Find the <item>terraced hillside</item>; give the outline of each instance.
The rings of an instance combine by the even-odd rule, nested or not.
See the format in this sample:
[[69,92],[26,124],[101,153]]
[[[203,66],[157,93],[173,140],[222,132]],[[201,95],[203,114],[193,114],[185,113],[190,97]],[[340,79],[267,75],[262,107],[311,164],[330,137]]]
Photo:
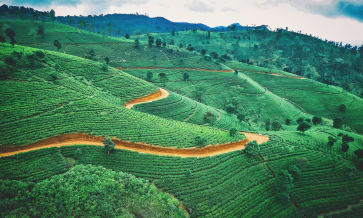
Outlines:
[[[234,122],[242,123],[234,126],[237,128],[247,128],[256,130],[264,127],[266,119],[277,120],[281,123],[284,123],[286,119],[295,120],[301,117],[307,116],[298,107],[276,95],[247,76],[239,72],[237,76],[231,68],[226,72],[222,72],[210,70],[159,69],[135,69],[125,68],[124,71],[142,79],[147,79],[148,73],[153,75],[150,81],[156,85],[164,87],[175,92],[193,99],[207,105],[212,106],[221,110],[222,117],[221,124],[216,123],[216,126],[222,128],[230,125]],[[152,112],[152,105],[141,105],[141,107],[146,107],[146,111]],[[225,111],[229,111],[232,116],[227,116]],[[184,74],[188,74],[188,80],[184,79]],[[168,110],[168,113],[179,114],[178,112],[173,112]],[[155,102],[156,106],[165,102]],[[224,117],[230,121],[223,121]],[[171,98],[164,101],[173,101]]]
[[[182,204],[166,194],[152,205],[156,206],[161,203],[163,214],[168,215],[169,210],[193,217],[309,217],[326,216],[357,217],[363,209],[363,191],[362,150],[363,136],[347,127],[331,128],[333,118],[342,117],[347,124],[359,132],[361,126],[360,117],[362,110],[360,99],[335,87],[330,87],[289,73],[258,68],[234,62],[216,63],[200,55],[171,46],[167,47],[148,46],[146,42],[141,42],[138,46],[131,40],[103,37],[60,24],[34,21],[0,20],[1,30],[11,27],[16,31],[17,44],[0,43],[0,197],[8,199],[0,207],[0,216],[20,216],[18,199],[30,206],[32,202],[22,194],[43,190],[31,188],[47,183],[58,193],[55,186],[48,182],[76,174],[88,185],[99,179],[75,173],[73,169],[79,169],[88,164],[108,168],[107,175],[127,173],[147,180],[161,190],[177,198]],[[150,186],[144,179],[136,183],[136,190],[147,190]],[[100,190],[84,188],[96,195],[92,201],[106,196]],[[333,111],[340,102],[346,104],[346,111]],[[57,53],[53,43],[55,39],[61,41],[62,47]],[[138,217],[138,210],[146,211],[138,207],[139,201],[130,213]],[[311,122],[312,115],[323,116],[322,122]],[[45,31],[44,36],[38,35],[36,29],[42,25]],[[135,178],[131,176],[115,176],[126,180],[126,184]],[[273,129],[267,129],[267,121],[275,123]],[[311,128],[296,130],[303,124]],[[58,210],[43,206],[44,211]],[[109,63],[103,63],[106,56],[110,59]],[[100,210],[110,211],[105,205]],[[74,194],[84,195],[82,190]],[[6,212],[12,208],[12,215]]]
[[[66,170],[67,163],[65,160],[76,160],[71,164],[87,164],[100,165],[113,170],[126,172],[155,182],[157,186],[174,195],[184,203],[192,217],[218,217],[223,215],[232,216],[253,216],[266,217],[275,216],[290,217],[295,215],[312,217],[346,207],[349,204],[357,204],[363,196],[360,191],[363,187],[362,173],[352,168],[350,160],[339,156],[332,156],[323,138],[312,139],[307,135],[303,136],[294,132],[281,132],[277,134],[271,134],[269,142],[259,146],[257,153],[249,153],[238,151],[207,158],[189,158],[167,157],[119,150],[108,156],[102,149],[91,146],[67,146],[52,150],[46,149],[31,152],[9,157],[0,158],[0,166],[2,178],[37,181],[55,174],[58,168]],[[278,175],[281,170],[285,170],[291,165],[298,166],[301,171],[298,177],[294,178],[293,187],[289,194],[291,201],[284,203],[280,202],[277,197],[278,191],[274,188],[278,183]],[[66,158],[61,162],[54,162],[50,165],[45,165],[40,171],[34,171],[38,166],[42,166],[42,161],[46,161],[51,155]],[[6,166],[22,166],[33,169],[31,171],[21,171]],[[355,139],[362,142],[362,136]],[[307,134],[312,134],[316,130],[311,130]],[[82,152],[77,156],[77,150]]]
[[[235,141],[240,138],[229,137],[229,133],[217,129],[192,125],[182,122],[176,122],[124,108],[125,102],[133,98],[142,96],[158,91],[156,87],[113,68],[108,67],[104,71],[101,64],[73,56],[47,51],[18,46],[12,47],[8,45],[2,45],[1,58],[3,65],[7,66],[4,61],[16,64],[8,69],[11,73],[6,80],[0,82],[2,108],[0,129],[2,129],[1,140],[1,145],[22,145],[32,143],[42,139],[63,134],[79,132],[102,136],[113,136],[123,140],[144,142],[150,144],[167,146],[190,147],[196,145],[195,138],[198,136],[206,138],[205,144],[212,144]],[[183,129],[188,129],[187,133]]]
[[[197,67],[211,69],[223,69],[221,65],[205,60],[202,56],[194,55],[184,49],[180,49],[176,46],[171,46],[166,48],[155,46],[155,42],[150,48],[147,43],[141,40],[137,47],[135,41],[130,39],[108,37],[92,33],[66,25],[57,23],[26,20],[8,20],[0,19],[1,32],[4,32],[7,28],[11,27],[16,33],[15,39],[18,44],[42,49],[58,51],[53,42],[57,39],[61,45],[59,52],[70,54],[81,57],[87,57],[97,61],[104,62],[104,57],[109,57],[111,66],[120,67],[153,67],[157,66],[162,67]],[[40,26],[44,29],[44,35],[38,35],[37,31]]]
[[[242,72],[275,94],[290,102],[291,102],[305,112],[315,115],[325,117],[330,119],[341,118],[343,122],[359,133],[363,133],[363,120],[362,116],[363,108],[363,99],[337,87],[323,84],[309,79],[294,78],[294,76],[285,72],[279,71],[272,71],[265,68],[253,67],[242,63],[232,62],[233,63],[228,63],[228,65]],[[338,109],[340,105],[345,105],[346,109],[342,110]]]
[[[362,72],[363,68],[362,60],[363,56],[363,49],[362,45],[353,45],[324,40],[305,34],[298,33],[280,29],[276,31],[260,30],[238,30],[234,31],[231,27],[230,31],[220,32],[194,31],[181,31],[174,34],[170,33],[155,33],[151,34],[154,38],[158,38],[168,43],[172,42],[176,45],[180,45],[186,48],[190,48],[199,53],[203,50],[208,55],[222,61],[227,61],[231,59],[272,69],[286,70],[299,76],[303,76],[327,84],[335,85],[353,93],[358,96],[362,97],[363,90],[360,84],[363,82]],[[147,40],[148,35],[141,35],[141,39]]]

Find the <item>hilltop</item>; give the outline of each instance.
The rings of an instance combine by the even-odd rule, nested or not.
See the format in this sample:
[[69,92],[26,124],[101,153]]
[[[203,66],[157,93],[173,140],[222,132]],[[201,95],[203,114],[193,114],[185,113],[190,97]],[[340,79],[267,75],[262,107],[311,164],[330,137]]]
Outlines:
[[[237,25],[233,25],[224,32],[192,31],[182,31],[175,34],[169,33],[164,33],[152,34],[155,38],[159,38],[163,41],[187,48],[208,55],[221,62],[228,61],[232,59],[240,62],[271,69],[281,70],[312,79],[326,84],[339,86],[350,92],[362,97],[363,93],[362,87],[363,81],[363,46],[359,47],[325,40],[325,41],[311,36],[282,29],[275,31],[270,31],[266,29],[251,29],[241,28]],[[146,40],[149,35],[145,35],[141,38]],[[134,36],[133,38],[139,38],[139,36]]]

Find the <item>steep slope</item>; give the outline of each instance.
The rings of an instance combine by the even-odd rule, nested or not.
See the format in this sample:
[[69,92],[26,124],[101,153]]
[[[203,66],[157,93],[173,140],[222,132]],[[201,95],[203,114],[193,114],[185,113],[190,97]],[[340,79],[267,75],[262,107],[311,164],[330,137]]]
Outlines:
[[19,46],[12,47],[3,43],[0,54],[1,66],[7,67],[6,71],[11,73],[6,80],[0,81],[2,107],[0,128],[2,132],[0,140],[2,145],[20,145],[32,143],[50,137],[70,133],[85,133],[101,136],[114,136],[120,139],[164,146],[180,146],[191,147],[197,145],[195,140],[198,135],[205,139],[204,145],[235,141],[239,141],[240,137],[230,137],[228,132],[223,131],[213,128],[199,126],[160,118],[124,108],[126,102],[135,98],[147,95],[158,90],[155,86],[110,67],[103,68],[101,64],[77,57]]
[[[343,120],[343,123],[349,126],[357,132],[362,133],[363,131],[363,120],[362,116],[363,110],[363,99],[335,86],[327,85],[308,79],[302,79],[291,74],[281,71],[272,71],[265,68],[256,67],[241,63],[233,62],[229,62],[227,65],[239,70],[275,94],[293,103],[304,111],[311,114],[325,117],[331,119],[339,118]],[[340,105],[345,105],[346,110],[339,110]]]
[[[221,121],[213,124],[218,127],[223,128],[225,122],[230,124],[225,127],[231,126],[235,121],[234,127],[243,129],[247,128],[254,130],[265,129],[265,120],[278,121],[283,124],[286,119],[295,120],[300,117],[309,116],[304,114],[299,108],[271,92],[257,83],[247,76],[241,73],[236,75],[231,68],[227,72],[212,71],[214,70],[182,69],[124,69],[125,72],[145,80],[150,72],[154,75],[150,81],[155,84],[162,87],[193,99],[209,106],[220,109],[221,113]],[[170,96],[169,98],[162,101],[137,107],[143,111],[147,111],[154,114],[160,113],[161,107],[166,105],[166,108],[173,107],[178,98]],[[179,113],[172,110],[161,112],[175,119],[182,119],[178,117]],[[183,79],[184,74],[188,74],[188,80]],[[182,110],[182,107],[178,106],[176,110]],[[156,76],[164,73],[164,77]],[[217,117],[216,112],[210,111]],[[203,118],[202,115],[199,119]]]
[[[188,31],[177,32],[174,36],[170,33],[161,33],[153,34],[154,38],[158,38],[168,43],[172,41],[177,45],[182,44],[185,48],[189,45],[197,51],[205,49],[207,54],[215,53],[221,58],[225,60],[232,58],[235,60],[268,68],[289,71],[299,76],[303,76],[309,78],[328,84],[342,87],[346,90],[353,93],[358,96],[363,97],[363,91],[362,87],[363,81],[363,45],[359,46],[343,45],[337,42],[325,41],[311,36],[284,30],[273,31],[261,30],[241,30],[233,31],[222,32]],[[147,39],[148,35],[142,35],[141,39]],[[134,36],[130,38],[138,38],[141,36]]]
[[[154,182],[158,187],[182,200],[192,217],[250,216],[267,217],[275,216],[282,217],[301,216],[314,217],[321,213],[327,213],[357,203],[362,199],[363,174],[352,167],[350,158],[339,155],[327,146],[325,137],[312,138],[308,135],[316,133],[314,129],[306,132],[307,136],[299,133],[282,131],[278,133],[270,133],[270,141],[261,145],[252,153],[238,151],[207,158],[184,158],[152,155],[122,150],[117,150],[108,156],[101,147],[89,146],[65,146],[60,148],[46,149],[0,158],[0,178],[33,181],[38,181],[56,174],[55,170],[62,166],[65,162],[49,162],[52,164],[44,164],[54,156],[69,159],[76,159],[75,164],[87,164],[100,165],[113,170],[127,172]],[[289,194],[291,200],[279,201],[277,196],[280,192],[274,188],[280,184],[278,178],[279,173],[295,165],[300,170],[299,177],[294,177],[293,185]],[[362,142],[363,137],[354,135],[355,141]],[[341,188],[348,184],[349,188]],[[328,133],[332,130],[326,129]]]
[[[57,51],[53,41],[58,40],[61,45],[59,52],[75,55],[81,57],[86,57],[103,63],[106,56],[110,59],[110,65],[117,67],[170,67],[194,67],[214,69],[223,69],[221,65],[206,60],[202,57],[191,53],[173,46],[165,48],[154,46],[148,46],[146,42],[140,42],[137,48],[133,38],[129,40],[122,38],[114,38],[108,37],[82,30],[66,25],[58,23],[23,20],[0,20],[0,32],[4,32],[7,28],[11,27],[16,33],[15,39],[18,44],[38,48]],[[40,26],[44,29],[44,34],[38,35],[37,31]]]

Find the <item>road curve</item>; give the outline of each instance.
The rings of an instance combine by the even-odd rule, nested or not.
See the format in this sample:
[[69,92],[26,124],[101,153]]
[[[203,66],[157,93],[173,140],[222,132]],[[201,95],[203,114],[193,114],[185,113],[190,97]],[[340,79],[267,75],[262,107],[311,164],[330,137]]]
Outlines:
[[126,103],[124,106],[125,107],[128,109],[130,109],[134,106],[138,104],[148,103],[159,100],[165,98],[169,96],[169,92],[161,88],[159,90],[154,93],[150,94],[146,96],[134,99]]
[[[140,142],[131,142],[112,137],[116,149],[121,149],[143,153],[164,156],[191,157],[205,157],[218,155],[244,149],[247,144],[252,141],[256,141],[259,145],[268,141],[270,137],[252,133],[241,132],[246,138],[240,141],[216,145],[214,146],[210,145],[200,148],[195,147],[189,148],[178,148],[165,145],[166,146],[160,146],[152,145]],[[0,157],[11,156],[20,153],[47,148],[66,146],[83,145],[103,146],[103,142],[104,138],[100,136],[94,136],[82,133],[75,133],[71,134],[65,134],[48,138],[29,145],[17,146],[0,146]],[[170,94],[164,89],[159,89],[158,91],[149,95],[127,102],[124,106],[130,110],[134,105],[158,100],[166,97]]]
[[[270,139],[266,136],[263,136],[252,133],[241,132],[247,137],[245,139],[237,142],[216,145],[214,146],[210,145],[200,148],[192,147],[194,148],[180,148],[164,146],[164,147],[135,142],[124,141],[117,138],[112,138],[116,149],[121,149],[143,153],[164,156],[189,157],[203,157],[214,156],[235,151],[244,149],[247,144],[251,141],[255,141],[259,144],[266,142]],[[6,146],[0,147],[0,157],[10,156],[15,154],[47,148],[67,146],[84,145],[103,146],[104,137],[96,136],[80,133],[75,133],[73,134],[66,134],[48,138],[29,145],[19,146],[11,146],[13,147]]]

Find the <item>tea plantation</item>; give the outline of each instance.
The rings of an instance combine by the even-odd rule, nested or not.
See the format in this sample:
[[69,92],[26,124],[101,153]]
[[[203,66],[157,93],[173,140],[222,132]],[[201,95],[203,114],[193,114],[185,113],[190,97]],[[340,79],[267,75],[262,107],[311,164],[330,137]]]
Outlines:
[[[232,60],[222,60],[170,43],[166,45],[151,43],[147,35],[135,35],[128,39],[92,33],[71,26],[49,21],[10,19],[0,19],[0,36],[4,36],[5,42],[0,42],[0,171],[0,217],[90,216],[105,217],[338,217],[360,217],[363,210],[363,99],[339,87],[324,84],[302,76],[271,68],[265,68]],[[148,34],[168,41],[173,37],[183,44],[206,33],[198,31],[182,31],[173,36],[169,34]],[[208,44],[199,43],[212,51],[219,48],[222,42],[238,33],[213,33]],[[67,134],[101,136],[103,140],[95,144],[74,140],[62,144],[60,139]],[[185,157],[177,152],[183,149],[193,152],[209,148],[225,150],[217,155]],[[143,150],[114,149],[116,138],[124,144],[133,146],[144,145]],[[175,156],[153,152],[156,146],[175,149]],[[9,43],[10,28],[15,32],[15,45]],[[254,42],[261,40],[257,33],[249,33]],[[165,89],[168,96],[156,96],[161,88]],[[131,109],[125,108],[129,103],[139,100]],[[240,150],[231,150],[231,145],[241,145]],[[231,45],[227,44],[221,51],[227,52]],[[261,62],[265,57],[251,56]],[[32,145],[33,151],[25,150]],[[7,154],[10,149],[15,155]],[[39,147],[39,140],[45,148]],[[248,37],[247,31],[242,37]],[[237,57],[241,51],[235,51]]]

